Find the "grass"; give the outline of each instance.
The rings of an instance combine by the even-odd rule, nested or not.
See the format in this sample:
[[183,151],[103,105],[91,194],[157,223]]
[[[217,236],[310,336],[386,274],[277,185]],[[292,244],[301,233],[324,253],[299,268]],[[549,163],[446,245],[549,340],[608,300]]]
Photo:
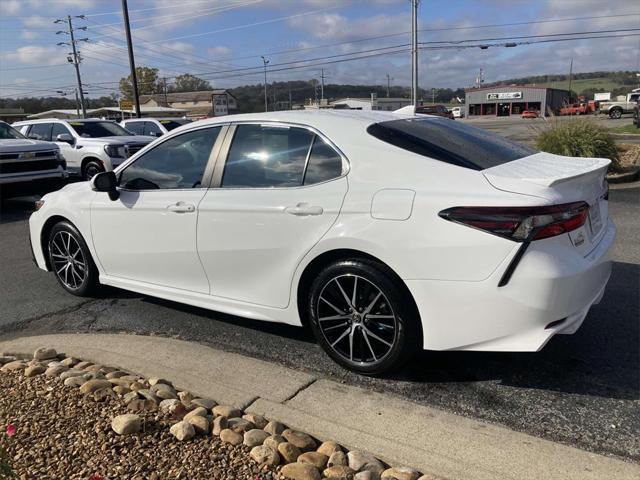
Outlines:
[[607,158],[612,161],[612,170],[619,169],[619,152],[613,137],[607,129],[584,120],[568,121],[541,132],[536,141],[537,148],[542,151],[565,156]]
[[610,132],[614,133],[625,134],[635,134],[640,135],[640,128],[637,128],[635,124],[629,124],[627,125],[621,126],[610,129]]
[[[571,87],[574,92],[580,92],[589,89],[602,89],[606,92],[609,92],[623,85],[614,81],[608,77],[596,77],[598,78],[584,79],[574,79],[571,83]],[[536,86],[542,86],[552,88],[563,89],[568,90],[569,86],[569,81],[568,80],[561,81],[541,83],[536,84]]]

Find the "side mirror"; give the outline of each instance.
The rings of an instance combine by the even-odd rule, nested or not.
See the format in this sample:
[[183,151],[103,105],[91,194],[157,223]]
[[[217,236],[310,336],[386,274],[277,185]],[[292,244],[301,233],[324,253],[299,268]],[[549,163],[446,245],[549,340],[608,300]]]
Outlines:
[[67,143],[71,145],[75,143],[75,142],[74,138],[68,133],[58,134],[55,140],[57,142],[62,142]]
[[102,172],[95,175],[91,180],[91,185],[93,190],[99,192],[106,192],[109,194],[109,198],[113,201],[117,200],[119,197],[119,193],[117,189],[117,177],[113,171],[109,171],[107,172]]

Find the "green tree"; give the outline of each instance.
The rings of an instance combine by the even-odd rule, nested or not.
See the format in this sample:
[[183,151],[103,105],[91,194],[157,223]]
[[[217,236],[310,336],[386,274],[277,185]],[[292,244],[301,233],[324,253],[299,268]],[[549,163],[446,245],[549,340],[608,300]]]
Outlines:
[[[158,80],[158,69],[150,67],[136,67],[136,74],[138,86],[138,91],[140,95],[151,94],[162,92],[162,87]],[[131,79],[131,75],[129,75],[120,79],[119,88],[123,98],[127,100],[133,100],[133,87]]]
[[211,90],[212,88],[211,84],[205,80],[190,74],[184,74],[176,77],[173,85],[169,89],[170,92],[187,92],[198,91]]

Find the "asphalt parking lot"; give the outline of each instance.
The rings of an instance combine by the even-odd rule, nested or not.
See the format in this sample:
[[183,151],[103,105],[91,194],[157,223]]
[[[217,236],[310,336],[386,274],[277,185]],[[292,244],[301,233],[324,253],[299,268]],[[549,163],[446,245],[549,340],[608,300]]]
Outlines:
[[29,256],[27,219],[34,199],[9,200],[3,203],[0,212],[0,338],[62,332],[127,332],[177,337],[315,372],[343,382],[398,395],[406,399],[507,426],[514,429],[607,455],[613,455],[632,461],[640,461],[640,222],[640,184],[616,186],[611,192],[610,212],[618,227],[619,236],[613,253],[614,265],[612,278],[602,303],[593,308],[582,328],[574,335],[555,337],[540,353],[494,353],[424,352],[399,374],[389,378],[366,378],[346,372],[331,361],[314,342],[312,336],[302,329],[251,321],[105,287],[98,299],[80,299],[63,292],[51,274],[36,269]]

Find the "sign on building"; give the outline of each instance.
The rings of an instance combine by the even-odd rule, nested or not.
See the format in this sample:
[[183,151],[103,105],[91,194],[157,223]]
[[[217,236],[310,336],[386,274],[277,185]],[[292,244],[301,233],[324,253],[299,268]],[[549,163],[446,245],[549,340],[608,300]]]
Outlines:
[[488,93],[487,96],[487,100],[502,100],[517,99],[521,99],[523,95],[521,91],[517,92],[510,92]]
[[132,110],[133,106],[131,101],[125,100],[121,100],[120,103],[120,109],[123,110]]

